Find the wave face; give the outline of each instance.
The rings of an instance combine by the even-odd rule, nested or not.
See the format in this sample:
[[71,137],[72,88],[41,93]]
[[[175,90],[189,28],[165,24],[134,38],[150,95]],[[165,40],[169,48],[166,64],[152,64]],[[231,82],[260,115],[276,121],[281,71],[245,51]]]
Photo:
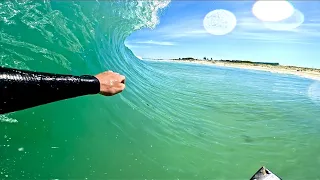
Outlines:
[[318,158],[320,134],[319,103],[315,99],[314,88],[309,89],[314,82],[291,76],[276,75],[268,73],[207,66],[148,61],[140,61],[124,44],[126,37],[142,28],[155,28],[159,20],[159,13],[169,6],[169,1],[135,1],[129,0],[107,1],[4,1],[0,2],[0,64],[4,66],[38,71],[79,75],[84,74],[94,74],[107,70],[113,70],[125,75],[127,79],[127,89],[122,93],[114,97],[86,96],[53,103],[13,113],[0,117],[0,179],[239,179],[248,179],[261,165],[265,165],[285,179],[315,179],[319,177],[318,169],[320,162]]
[[[0,51],[1,65],[15,68],[57,73],[73,74],[77,75],[86,74],[96,74],[106,70],[112,70],[126,75],[129,84],[128,93],[130,98],[128,100],[125,95],[121,95],[121,99],[131,106],[134,106],[132,101],[139,100],[144,97],[137,92],[147,91],[147,87],[151,87],[152,83],[148,78],[150,73],[154,73],[152,69],[136,57],[124,44],[125,39],[133,32],[142,28],[154,28],[159,21],[158,15],[169,3],[169,1],[142,1],[120,0],[107,2],[92,1],[88,2],[48,1],[41,2],[37,1],[11,1],[1,2],[0,7],[1,38],[0,41],[1,50]],[[7,117],[3,116],[4,122]]]

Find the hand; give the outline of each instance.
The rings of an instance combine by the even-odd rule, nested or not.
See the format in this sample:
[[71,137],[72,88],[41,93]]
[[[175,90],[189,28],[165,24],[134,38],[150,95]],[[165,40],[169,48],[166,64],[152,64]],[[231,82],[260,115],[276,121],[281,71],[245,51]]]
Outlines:
[[112,96],[121,92],[125,89],[125,76],[119,74],[111,71],[107,71],[94,76],[99,80],[100,84],[100,94],[107,96]]

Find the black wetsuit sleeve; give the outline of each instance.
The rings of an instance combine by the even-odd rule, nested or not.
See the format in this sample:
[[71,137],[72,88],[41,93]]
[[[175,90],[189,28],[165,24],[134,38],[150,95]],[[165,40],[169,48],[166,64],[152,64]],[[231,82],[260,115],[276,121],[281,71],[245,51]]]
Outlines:
[[99,81],[96,77],[87,75],[79,76],[66,75],[46,73],[36,72],[0,67],[0,114],[2,114],[25,109],[57,101],[80,96],[92,94],[96,94],[100,92],[100,85]]

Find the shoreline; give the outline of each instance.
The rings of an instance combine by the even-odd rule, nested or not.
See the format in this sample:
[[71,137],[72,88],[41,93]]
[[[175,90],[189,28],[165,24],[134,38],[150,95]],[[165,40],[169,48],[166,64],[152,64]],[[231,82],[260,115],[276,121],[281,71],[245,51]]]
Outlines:
[[196,59],[192,60],[185,60],[165,59],[167,60],[161,59],[150,59],[153,61],[169,62],[188,63],[210,65],[222,67],[227,67],[244,69],[253,70],[264,71],[273,73],[286,74],[293,75],[301,77],[318,81],[320,81],[320,69],[306,68],[302,67],[288,66],[278,65],[276,66],[264,64],[240,63],[230,62],[220,61],[222,62],[216,61],[200,60]]

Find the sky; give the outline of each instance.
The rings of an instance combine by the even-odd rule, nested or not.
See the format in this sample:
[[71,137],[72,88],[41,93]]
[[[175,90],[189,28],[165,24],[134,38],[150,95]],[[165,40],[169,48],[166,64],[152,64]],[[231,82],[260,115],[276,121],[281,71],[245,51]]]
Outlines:
[[[159,13],[159,22],[154,29],[147,28],[136,31],[127,38],[125,43],[132,51],[135,55],[145,58],[164,58],[162,59],[188,57],[201,58],[205,57],[212,58],[216,60],[224,59],[235,60],[246,60],[264,62],[277,62],[283,65],[290,65],[306,67],[320,68],[320,1],[289,1],[293,10],[285,20],[279,12],[285,12],[284,7],[272,7],[264,9],[253,9],[255,1],[210,1],[172,0],[169,5]],[[216,35],[209,32],[204,25],[204,19],[208,13],[217,9],[221,9],[229,11],[233,13],[236,19],[235,27],[229,33],[222,35]],[[278,19],[270,22],[275,15],[278,15]],[[262,12],[258,15],[252,12]],[[233,23],[225,23],[231,26]],[[268,19],[262,19],[263,16]]]

